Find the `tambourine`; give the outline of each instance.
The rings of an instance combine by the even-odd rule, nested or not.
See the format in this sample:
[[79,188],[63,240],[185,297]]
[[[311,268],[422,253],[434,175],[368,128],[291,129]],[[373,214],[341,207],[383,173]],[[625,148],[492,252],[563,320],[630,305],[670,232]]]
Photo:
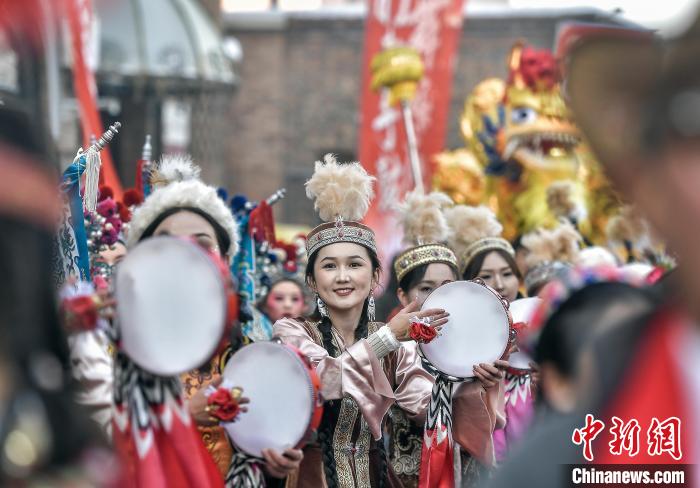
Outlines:
[[225,284],[218,268],[206,252],[196,245],[180,238],[162,236],[147,239],[132,249],[117,267],[114,284],[115,290],[117,323],[119,328],[120,348],[139,366],[147,371],[160,376],[173,376],[195,369],[208,361],[218,346],[225,328],[227,309],[227,297]]
[[274,340],[250,344],[237,351],[230,359],[223,372],[224,382],[242,389],[242,396],[249,399],[248,411],[241,414],[235,422],[223,424],[233,444],[242,451],[253,456],[262,457],[262,450],[268,448],[280,451],[290,448],[301,448],[310,440],[320,423],[323,410],[320,388],[320,381],[313,367],[305,356],[295,348]]
[[528,374],[531,370],[529,363],[533,360],[530,355],[526,352],[527,349],[522,339],[528,335],[528,330],[531,319],[536,310],[541,306],[542,299],[535,297],[517,299],[510,303],[510,311],[514,325],[519,323],[521,327],[516,338],[516,343],[518,344],[519,350],[511,354],[508,360],[510,366],[509,371],[514,374]]
[[508,302],[492,289],[480,281],[458,281],[445,284],[434,290],[425,300],[421,310],[438,308],[446,310],[450,315],[447,323],[441,328],[441,334],[429,343],[422,343],[418,345],[420,353],[427,362],[444,375],[455,381],[461,381],[474,377],[473,365],[483,363],[492,363],[497,360],[503,358],[509,347],[512,336],[511,321],[508,310]]

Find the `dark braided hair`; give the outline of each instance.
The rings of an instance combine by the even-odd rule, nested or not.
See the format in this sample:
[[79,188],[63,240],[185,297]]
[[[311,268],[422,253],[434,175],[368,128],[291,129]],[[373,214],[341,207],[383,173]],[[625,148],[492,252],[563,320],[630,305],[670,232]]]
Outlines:
[[384,440],[385,440],[383,435],[377,442],[380,456],[379,461],[380,476],[379,479],[379,488],[383,488],[387,485],[388,479],[388,459],[385,445]]
[[333,441],[334,428],[337,423],[340,411],[341,401],[334,400],[324,402],[324,408],[321,423],[318,430],[318,438],[321,448],[323,467],[328,488],[335,488],[339,485],[337,477],[336,461],[334,456]]
[[[321,316],[317,308],[310,318],[320,321],[317,326],[322,336],[323,342],[323,346],[331,357],[336,357],[340,355],[340,352],[333,341],[332,332],[332,324],[330,318]],[[360,321],[355,331],[354,336],[356,340],[367,338],[368,334],[368,328],[369,322],[367,317],[368,299],[366,299],[364,303]]]
[[[321,447],[324,472],[328,488],[335,488],[339,486],[333,447],[333,436],[340,412],[342,400],[325,401],[322,419],[318,431],[318,439]],[[331,357],[338,357],[340,353],[333,340],[332,325],[330,318],[322,316],[317,306],[309,318],[319,322],[317,326],[322,338],[323,346]],[[359,323],[354,334],[356,341],[367,337],[369,324],[367,313],[369,299],[365,299]],[[379,445],[382,461],[380,467],[380,487],[384,487],[388,476],[387,469],[386,455],[383,444],[383,439],[380,439]],[[310,256],[306,269],[306,280],[309,284],[314,282],[313,269],[319,253],[315,253]],[[381,270],[381,265],[376,252],[367,249],[374,273]]]

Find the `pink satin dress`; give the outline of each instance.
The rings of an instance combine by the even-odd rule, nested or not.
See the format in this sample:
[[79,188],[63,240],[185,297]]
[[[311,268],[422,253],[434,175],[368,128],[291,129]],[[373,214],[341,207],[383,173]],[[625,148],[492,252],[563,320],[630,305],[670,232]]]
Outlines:
[[[408,343],[383,358],[378,358],[366,340],[362,339],[347,347],[339,334],[332,330],[333,341],[339,356],[331,357],[323,345],[323,339],[317,323],[295,319],[282,319],[274,325],[273,334],[308,356],[320,376],[325,404],[324,423],[332,423],[330,432],[319,431],[320,441],[306,446],[304,460],[298,472],[288,480],[287,487],[328,486],[325,476],[324,463],[332,463],[336,477],[337,485],[343,488],[374,488],[383,475],[387,486],[402,486],[388,462],[381,444],[383,423],[391,406],[396,405],[413,421],[420,425],[424,422],[434,379],[422,366],[415,345]],[[492,438],[493,429],[504,418],[498,411],[499,400],[502,407],[502,395],[498,387],[486,392],[478,383],[464,383],[456,389],[453,412],[453,430],[455,441],[489,466],[496,462]],[[372,322],[367,329],[370,335],[384,324]]]

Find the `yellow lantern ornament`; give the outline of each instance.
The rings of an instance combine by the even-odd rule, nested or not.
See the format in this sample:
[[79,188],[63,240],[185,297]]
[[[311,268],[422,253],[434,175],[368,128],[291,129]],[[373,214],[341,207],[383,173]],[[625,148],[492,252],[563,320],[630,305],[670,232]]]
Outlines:
[[390,105],[400,105],[407,138],[408,152],[410,158],[415,187],[419,192],[424,192],[424,188],[420,161],[418,151],[417,142],[410,105],[411,100],[415,97],[418,85],[424,74],[424,65],[420,53],[414,48],[402,46],[385,49],[374,56],[371,62],[370,67],[372,74],[371,86],[373,90],[388,89],[388,100]]

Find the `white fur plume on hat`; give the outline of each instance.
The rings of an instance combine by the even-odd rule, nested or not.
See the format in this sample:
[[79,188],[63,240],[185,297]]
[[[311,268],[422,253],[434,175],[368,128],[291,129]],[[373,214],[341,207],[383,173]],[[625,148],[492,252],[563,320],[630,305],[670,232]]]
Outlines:
[[553,182],[547,189],[546,198],[548,208],[557,219],[573,222],[579,222],[586,218],[586,210],[585,206],[578,196],[575,184],[572,181],[564,180]]
[[178,155],[164,156],[152,172],[150,179],[151,185],[155,188],[159,188],[177,182],[196,180],[200,180],[201,169],[193,163],[192,156],[185,154]]
[[623,244],[626,252],[624,259],[628,262],[638,261],[654,263],[667,258],[663,250],[663,246],[647,221],[632,206],[623,206],[618,214],[609,219],[606,229],[609,244],[614,250],[618,244]]
[[153,191],[133,213],[130,224],[127,242],[128,248],[139,242],[145,230],[165,212],[173,208],[195,208],[207,214],[222,227],[230,239],[231,243],[228,250],[223,250],[231,260],[238,251],[238,228],[231,211],[219,197],[215,188],[204,184],[199,178],[201,170],[198,166],[194,164],[190,156],[164,156],[159,163],[151,177],[151,183],[154,187]]
[[445,193],[433,192],[427,195],[416,190],[407,194],[403,203],[398,206],[399,219],[404,231],[404,240],[407,245],[411,246],[435,243],[441,243],[447,241],[449,229],[443,209],[452,205],[452,201]]
[[369,208],[371,199],[374,195],[372,185],[375,178],[369,174],[358,162],[339,164],[333,154],[326,154],[323,161],[316,161],[313,176],[306,183],[306,196],[314,200],[314,206],[323,222],[330,222],[340,218],[344,220],[359,221],[363,219]]
[[503,229],[495,214],[487,206],[481,206],[475,207],[464,205],[457,205],[445,210],[445,216],[449,227],[448,240],[448,245],[460,256],[470,245],[479,240],[488,237],[500,237]]
[[526,258],[526,262],[529,268],[534,268],[543,263],[560,262],[574,265],[578,260],[582,238],[580,234],[574,229],[572,225],[565,223],[554,229],[542,229],[526,234],[522,239],[522,244],[529,252]]
[[648,223],[630,206],[626,206],[621,208],[618,214],[610,218],[606,228],[607,238],[612,242],[628,243],[633,246],[638,247],[650,246],[650,229]]

